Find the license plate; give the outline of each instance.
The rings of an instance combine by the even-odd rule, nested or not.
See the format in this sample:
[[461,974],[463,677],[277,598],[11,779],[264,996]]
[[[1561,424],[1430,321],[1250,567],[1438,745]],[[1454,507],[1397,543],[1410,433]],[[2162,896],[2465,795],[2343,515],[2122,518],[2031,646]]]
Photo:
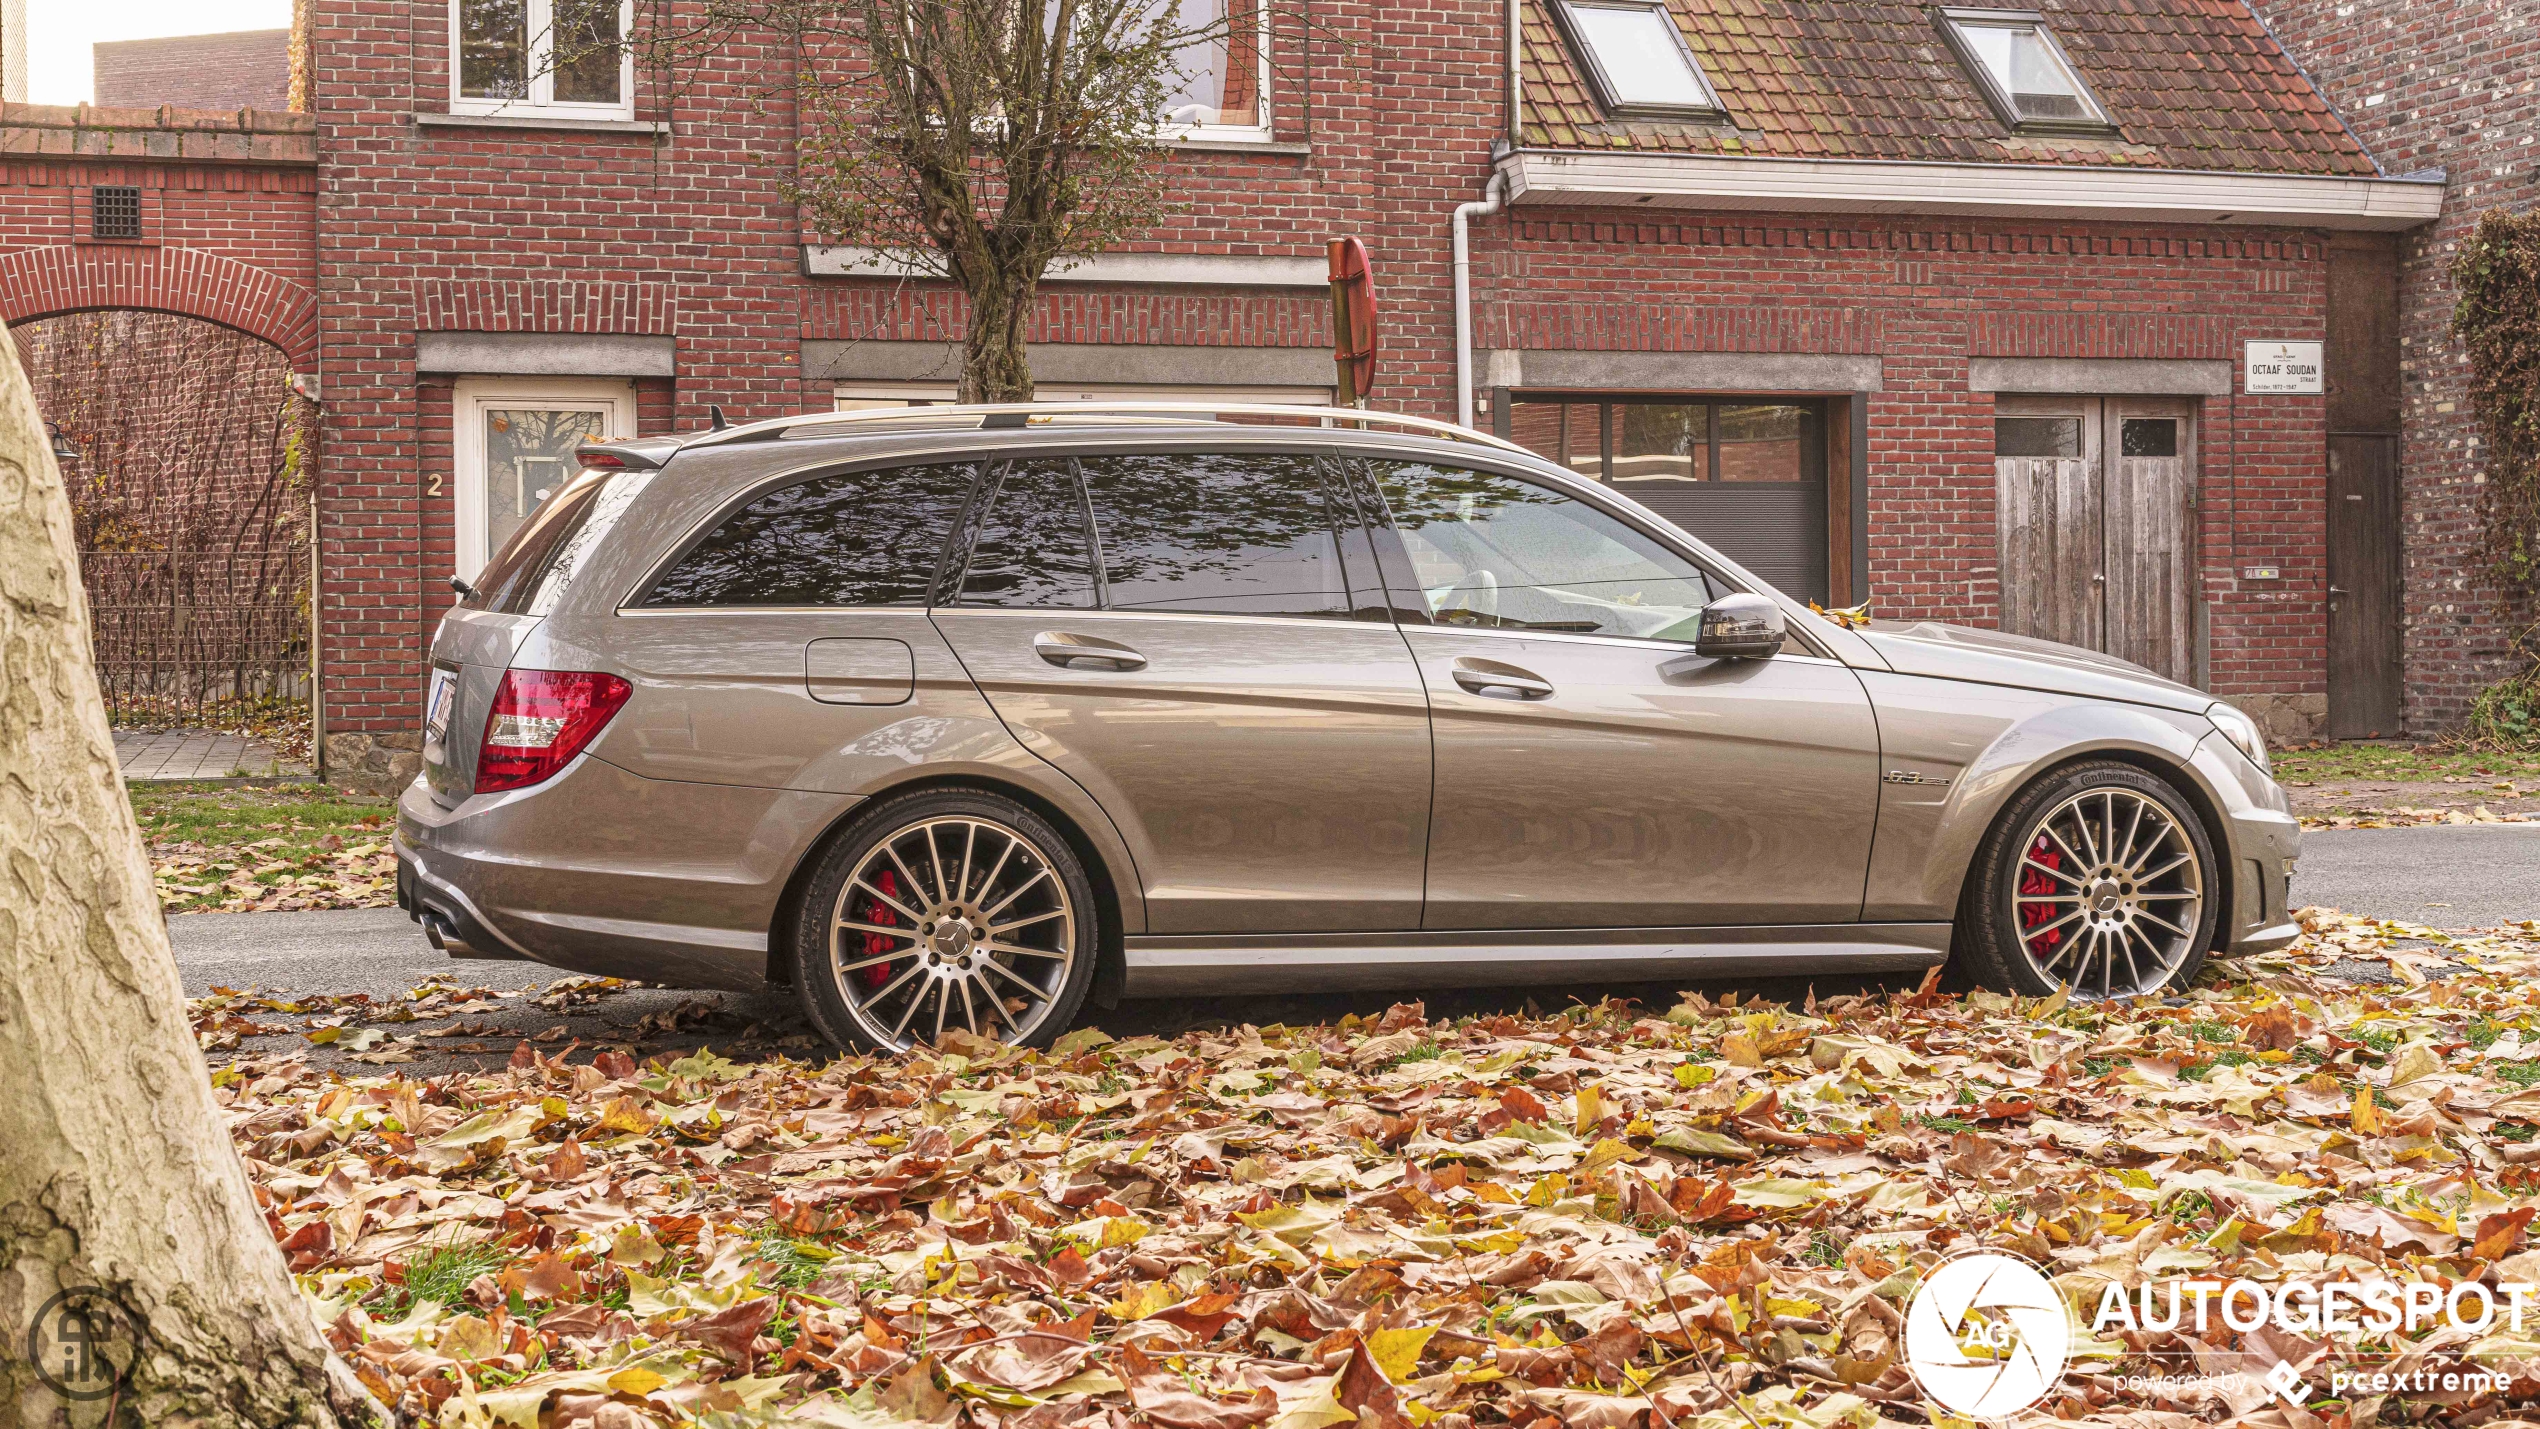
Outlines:
[[434,668],[427,696],[424,730],[427,757],[438,763],[446,736],[457,686],[457,671],[446,668]]

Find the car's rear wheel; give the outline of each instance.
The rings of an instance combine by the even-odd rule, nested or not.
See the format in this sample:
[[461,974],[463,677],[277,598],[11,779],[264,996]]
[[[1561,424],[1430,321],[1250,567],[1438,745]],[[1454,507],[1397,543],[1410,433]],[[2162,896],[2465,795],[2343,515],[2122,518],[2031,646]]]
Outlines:
[[2133,765],[2096,761],[2057,771],[2016,795],[1979,847],[1960,910],[1954,954],[1976,984],[1998,991],[2041,997],[2063,987],[2087,997],[2139,996],[2190,983],[2213,940],[2219,886],[2213,849],[2200,821],[2173,785]]
[[862,817],[827,850],[804,895],[795,960],[797,990],[813,1023],[841,1046],[885,1051],[938,1042],[953,1029],[993,1041],[1044,1046],[1074,1019],[1091,985],[1097,944],[1096,901],[1079,859],[1055,827],[1017,802],[985,791],[942,790],[889,799]]

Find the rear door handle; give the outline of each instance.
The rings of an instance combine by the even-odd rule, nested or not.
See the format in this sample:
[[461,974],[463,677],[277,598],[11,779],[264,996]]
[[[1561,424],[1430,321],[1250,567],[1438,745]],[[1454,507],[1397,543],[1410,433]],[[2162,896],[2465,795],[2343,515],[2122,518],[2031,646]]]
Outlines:
[[1454,680],[1467,691],[1490,698],[1531,700],[1547,698],[1555,692],[1551,683],[1527,671],[1490,661],[1465,659],[1457,661],[1452,670]]
[[1098,637],[1062,632],[1049,631],[1035,635],[1032,649],[1047,662],[1063,668],[1075,668],[1081,663],[1123,671],[1141,669],[1147,662],[1144,656],[1124,644]]

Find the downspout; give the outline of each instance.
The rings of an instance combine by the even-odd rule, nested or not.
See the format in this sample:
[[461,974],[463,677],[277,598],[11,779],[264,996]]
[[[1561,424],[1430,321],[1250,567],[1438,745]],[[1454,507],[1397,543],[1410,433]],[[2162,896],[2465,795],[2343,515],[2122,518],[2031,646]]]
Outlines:
[[1474,388],[1469,238],[1469,220],[1498,213],[1505,207],[1507,184],[1505,173],[1494,172],[1481,199],[1459,205],[1453,212],[1451,223],[1457,383],[1457,424],[1469,429],[1473,427]]

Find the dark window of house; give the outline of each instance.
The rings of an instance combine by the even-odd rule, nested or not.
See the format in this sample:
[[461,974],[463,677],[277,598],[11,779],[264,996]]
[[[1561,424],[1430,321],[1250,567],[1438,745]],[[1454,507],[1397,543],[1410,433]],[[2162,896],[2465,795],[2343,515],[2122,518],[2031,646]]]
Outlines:
[[834,474],[771,492],[732,515],[684,555],[656,585],[645,603],[655,606],[925,606],[937,563],[972,486],[977,469],[969,464],[891,468]]
[[142,237],[141,208],[141,190],[135,186],[98,186],[92,190],[92,237],[101,240],[136,240]]
[[1294,455],[1220,453],[1099,457],[1081,464],[1105,569],[1105,607],[1120,610],[1347,617],[1351,607],[1337,547],[1335,508],[1313,458]]
[[1089,608],[1096,604],[1085,497],[1072,463],[1063,459],[1007,463],[992,474],[991,490],[957,600],[963,606]]
[[553,97],[556,103],[619,104],[623,97],[621,90],[624,46],[620,31],[621,7],[617,0],[553,0]]
[[1995,420],[1996,457],[2013,458],[2076,458],[2081,455],[2079,419],[2074,417],[2002,417]]
[[1509,403],[1507,436],[1583,477],[1611,484],[1788,593],[1821,599],[1828,579],[1825,406],[1814,400],[1731,400],[1701,396],[1536,396],[1519,393]]
[[2126,457],[2174,457],[2178,455],[2178,423],[2175,419],[2161,418],[2148,419],[2128,418],[2121,423],[2121,452]]
[[460,95],[466,97],[511,100],[527,98],[529,86],[529,41],[525,0],[460,0],[459,41]]

